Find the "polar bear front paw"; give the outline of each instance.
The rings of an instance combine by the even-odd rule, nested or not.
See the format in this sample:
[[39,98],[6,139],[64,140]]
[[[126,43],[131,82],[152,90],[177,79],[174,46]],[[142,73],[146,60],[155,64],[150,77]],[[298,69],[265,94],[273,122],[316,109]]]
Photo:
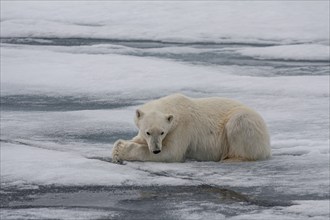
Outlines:
[[123,161],[122,156],[125,145],[124,141],[123,140],[119,140],[115,142],[113,147],[112,154],[112,162],[115,163],[119,164],[123,164]]

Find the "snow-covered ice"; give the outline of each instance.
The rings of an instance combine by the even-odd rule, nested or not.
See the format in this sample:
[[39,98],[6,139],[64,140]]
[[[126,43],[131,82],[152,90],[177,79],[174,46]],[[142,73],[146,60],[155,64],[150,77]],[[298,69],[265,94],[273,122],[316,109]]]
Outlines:
[[[191,219],[308,219],[329,219],[329,213],[329,1],[305,2],[147,2],[65,2],[61,1],[33,2],[1,1],[1,199],[1,219],[50,219],[54,217],[64,219],[134,218]],[[271,136],[273,156],[270,160],[256,162],[227,164],[211,162],[159,163],[127,162],[123,166],[109,163],[112,145],[118,138],[129,139],[137,133],[133,120],[135,108],[144,102],[179,91],[192,97],[223,96],[239,100],[259,111],[268,124]],[[161,214],[152,212],[159,203],[164,208]],[[136,204],[143,205],[147,213],[137,209]],[[127,210],[119,209],[120,204],[127,204]],[[91,199],[82,204],[84,194]],[[98,207],[104,201],[107,207]],[[57,206],[66,203],[67,208]],[[139,214],[132,215],[132,210]]]
[[182,41],[198,41],[225,42],[238,41],[246,43],[263,42],[326,42],[328,38],[329,26],[326,21],[329,17],[329,2],[325,1],[311,2],[256,2],[252,4],[247,2],[154,2],[145,4],[138,2],[104,2],[100,3],[90,2],[63,2],[59,1],[45,2],[6,2],[2,2],[1,28],[3,37],[67,37],[121,39],[136,39]]

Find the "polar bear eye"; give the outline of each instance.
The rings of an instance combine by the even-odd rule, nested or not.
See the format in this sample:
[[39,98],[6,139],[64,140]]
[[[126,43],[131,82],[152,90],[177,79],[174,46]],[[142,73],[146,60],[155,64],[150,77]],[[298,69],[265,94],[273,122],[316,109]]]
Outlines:
[[150,133],[148,132],[145,133],[149,136],[150,136]]
[[161,135],[164,135],[164,132],[161,132]]

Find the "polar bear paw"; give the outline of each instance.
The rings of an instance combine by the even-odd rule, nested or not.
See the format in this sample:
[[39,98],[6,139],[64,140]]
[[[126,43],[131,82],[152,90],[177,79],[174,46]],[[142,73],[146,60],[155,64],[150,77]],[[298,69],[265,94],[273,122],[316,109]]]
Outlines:
[[124,140],[119,140],[115,142],[113,147],[112,154],[112,162],[115,163],[119,164],[123,164],[122,154],[123,154],[124,149],[125,145]]

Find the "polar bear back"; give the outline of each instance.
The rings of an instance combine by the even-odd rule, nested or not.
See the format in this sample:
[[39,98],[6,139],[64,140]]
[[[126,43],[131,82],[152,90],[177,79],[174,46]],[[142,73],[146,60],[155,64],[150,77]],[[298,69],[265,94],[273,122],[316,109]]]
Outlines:
[[[165,114],[172,114],[179,125],[184,125],[184,123],[203,123],[209,121],[217,121],[217,123],[221,123],[226,115],[233,109],[239,107],[243,107],[248,108],[239,102],[231,99],[218,97],[204,98],[190,98],[181,94],[174,94],[147,103],[143,105],[140,109],[145,112],[156,111],[161,112]],[[215,119],[219,119],[218,121]]]

